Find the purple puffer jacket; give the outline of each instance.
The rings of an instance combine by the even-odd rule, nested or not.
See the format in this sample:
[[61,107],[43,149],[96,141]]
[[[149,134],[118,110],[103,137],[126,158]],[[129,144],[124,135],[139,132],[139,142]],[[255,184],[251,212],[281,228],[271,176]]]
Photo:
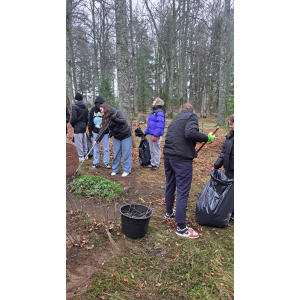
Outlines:
[[155,106],[154,105],[153,110],[149,115],[148,118],[148,122],[147,127],[145,131],[145,135],[146,134],[154,135],[156,137],[162,136],[164,134],[165,122],[165,117],[163,111],[161,110],[161,106]]

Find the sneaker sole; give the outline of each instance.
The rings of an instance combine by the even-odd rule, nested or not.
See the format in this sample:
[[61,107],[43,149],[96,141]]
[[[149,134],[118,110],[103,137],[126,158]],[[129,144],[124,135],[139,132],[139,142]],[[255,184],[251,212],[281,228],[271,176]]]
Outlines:
[[199,235],[195,237],[190,236],[181,234],[176,232],[177,235],[180,236],[193,239],[199,238]]

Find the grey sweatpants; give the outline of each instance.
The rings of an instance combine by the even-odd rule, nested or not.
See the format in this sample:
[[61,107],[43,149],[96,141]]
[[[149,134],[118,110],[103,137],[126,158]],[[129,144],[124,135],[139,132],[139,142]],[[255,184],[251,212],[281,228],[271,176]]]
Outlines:
[[87,140],[86,133],[74,133],[74,141],[77,151],[79,158],[84,158],[87,154],[88,153],[87,148]]
[[160,162],[161,153],[160,148],[161,136],[157,137],[157,141],[155,142],[153,142],[153,135],[149,135],[149,146],[150,148],[151,158],[150,162],[152,165],[159,166]]

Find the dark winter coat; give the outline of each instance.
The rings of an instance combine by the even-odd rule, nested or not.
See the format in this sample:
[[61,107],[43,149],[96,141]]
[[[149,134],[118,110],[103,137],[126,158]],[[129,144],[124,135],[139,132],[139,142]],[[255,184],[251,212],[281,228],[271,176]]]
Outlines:
[[99,133],[99,132],[101,125],[102,119],[102,115],[99,108],[97,106],[93,106],[95,107],[92,107],[90,112],[89,117],[88,125],[89,135],[92,136],[92,132]]
[[88,109],[83,102],[84,101],[77,101],[73,107],[72,108],[72,114],[70,123],[74,129],[74,133],[85,133],[86,131],[86,127],[88,123]]
[[181,112],[173,119],[168,128],[166,136],[164,148],[163,150],[164,158],[180,161],[190,161],[197,157],[197,153],[195,149],[196,142],[208,142],[208,136],[200,132],[199,133],[198,118],[191,110],[187,109]]
[[112,137],[112,135],[115,139],[120,140],[122,140],[127,138],[131,136],[131,132],[130,128],[127,123],[125,118],[122,113],[119,110],[115,116],[115,114],[117,110],[115,108],[111,107],[112,112],[108,129],[105,130],[102,122],[101,127],[97,136],[96,141],[98,141],[103,137],[103,133],[104,129],[105,131],[104,134],[108,133],[109,131],[109,136]]
[[[70,114],[66,105],[66,124],[69,122],[70,118]],[[67,124],[66,126],[66,134],[67,132]]]
[[226,139],[223,145],[223,148],[219,156],[214,165],[214,168],[217,169],[222,168],[220,167],[224,166],[225,170],[230,172],[234,172],[234,131],[230,131],[226,136]]
[[147,127],[145,131],[145,134],[148,134],[153,135],[157,137],[161,136],[164,134],[165,122],[165,117],[163,111],[162,112],[161,106],[154,106],[152,111],[149,115],[148,118],[148,122]]

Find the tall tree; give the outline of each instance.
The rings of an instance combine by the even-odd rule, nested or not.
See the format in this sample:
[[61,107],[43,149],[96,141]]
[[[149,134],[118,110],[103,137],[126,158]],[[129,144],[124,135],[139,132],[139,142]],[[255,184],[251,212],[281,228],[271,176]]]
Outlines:
[[131,108],[131,104],[129,90],[129,83],[127,70],[128,70],[128,39],[127,19],[126,0],[115,0],[115,19],[116,41],[116,51],[117,73],[118,86],[119,104],[120,110],[122,111],[130,127],[132,128]]
[[217,125],[221,126],[225,125],[225,120],[226,90],[226,81],[228,61],[228,47],[229,31],[228,33],[230,14],[230,0],[225,0],[225,5],[223,15],[221,34],[220,51],[220,68],[219,77],[220,75],[219,84],[219,102],[218,121]]

